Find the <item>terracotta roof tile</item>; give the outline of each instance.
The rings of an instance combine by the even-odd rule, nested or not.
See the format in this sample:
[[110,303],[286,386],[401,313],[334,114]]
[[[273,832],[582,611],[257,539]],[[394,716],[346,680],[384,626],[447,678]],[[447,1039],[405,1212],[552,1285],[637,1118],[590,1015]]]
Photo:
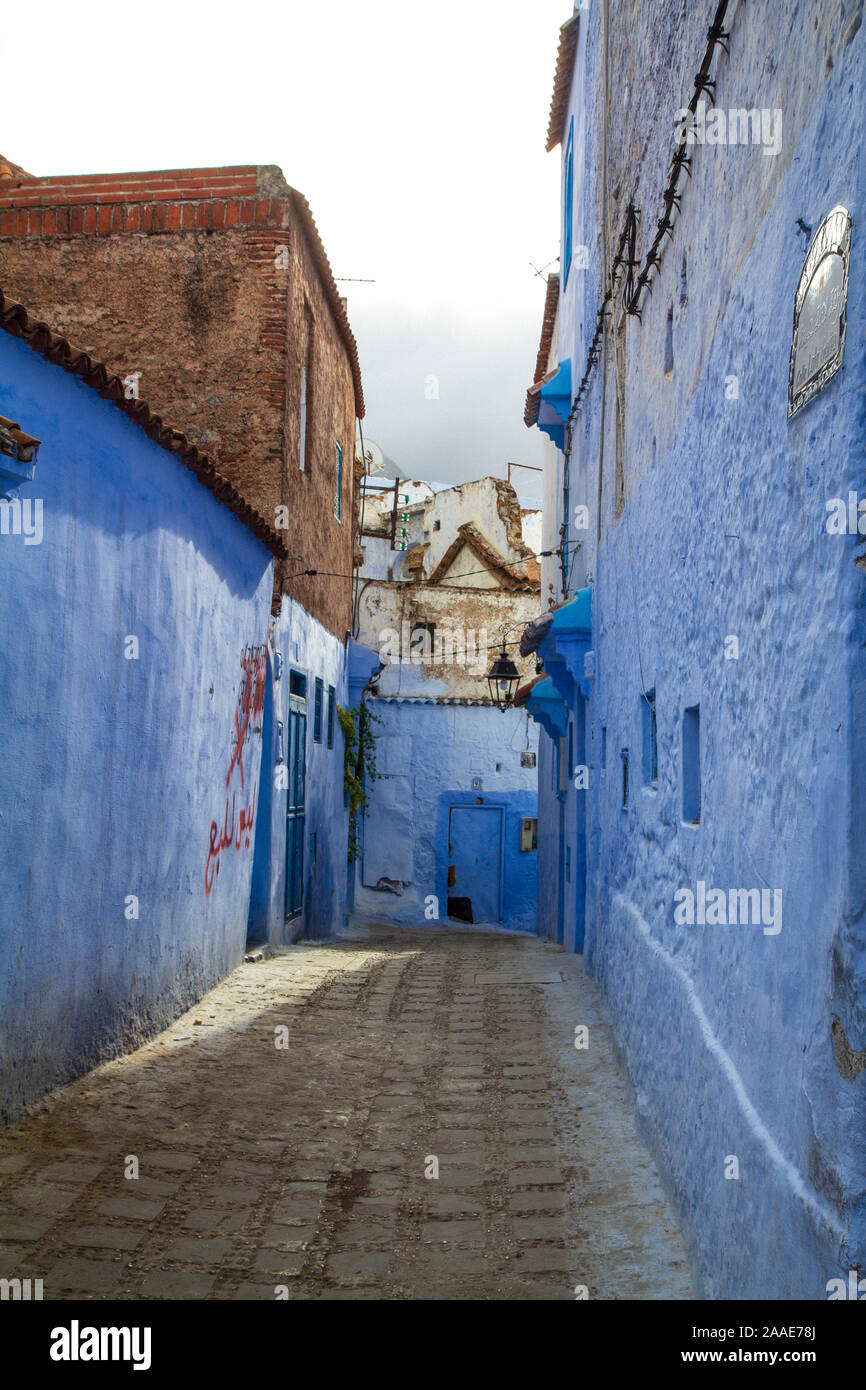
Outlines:
[[490,696],[474,697],[444,696],[382,695],[372,690],[371,695],[373,699],[391,703],[410,703],[420,705],[468,706],[492,706],[496,704]]
[[560,288],[560,278],[558,274],[548,276],[540,343],[537,356],[534,380],[526,395],[524,415],[524,421],[528,428],[535,425],[538,417],[539,401],[537,389],[547,374],[547,366],[555,328]]
[[546,151],[550,152],[561,142],[572,82],[577,44],[579,15],[575,13],[561,28],[547,134]]
[[0,182],[15,180],[19,178],[27,178],[31,177],[21,167],[14,164],[0,154]]
[[72,348],[66,339],[54,333],[44,322],[31,320],[23,306],[8,300],[0,289],[0,329],[11,336],[24,340],[37,352],[66,371],[79,377],[102,396],[114,402],[161,447],[174,455],[277,557],[287,558],[287,547],[284,539],[241,496],[183,434],[164,424],[161,418],[152,413],[146,401],[126,398],[122,381],[103,364]]
[[309,204],[305,196],[297,190],[290,189],[291,196],[305,231],[327,295],[331,309],[347,350],[353,377],[356,407],[356,413],[359,419],[364,419],[365,409],[357,344],[351,329],[343,300],[339,294],[329,261]]
[[519,686],[513,698],[512,703],[513,707],[520,707],[524,706],[532,691],[536,685],[547,679],[546,673],[538,674],[527,683]]

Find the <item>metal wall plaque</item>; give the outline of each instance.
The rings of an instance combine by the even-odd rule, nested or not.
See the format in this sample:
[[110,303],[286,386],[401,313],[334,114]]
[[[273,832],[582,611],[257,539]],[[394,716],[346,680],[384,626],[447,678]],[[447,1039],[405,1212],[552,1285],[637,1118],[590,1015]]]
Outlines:
[[852,219],[846,208],[836,205],[822,221],[809,248],[795,295],[791,354],[790,359],[787,415],[789,419],[818,394],[841,366],[844,352],[849,263]]

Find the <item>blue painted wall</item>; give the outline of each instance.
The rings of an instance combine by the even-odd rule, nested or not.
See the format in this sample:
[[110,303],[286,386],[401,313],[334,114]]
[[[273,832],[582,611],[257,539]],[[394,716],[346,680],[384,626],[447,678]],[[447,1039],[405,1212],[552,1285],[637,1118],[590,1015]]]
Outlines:
[[[348,706],[347,648],[294,601],[285,596],[273,629],[269,659],[268,701],[264,739],[271,771],[267,806],[262,805],[262,822],[258,829],[249,934],[276,947],[306,936],[315,938],[329,935],[343,925],[346,912],[348,815],[344,806],[344,741],[335,710],[333,748],[327,746],[327,687],[334,686],[338,705]],[[276,774],[281,762],[277,721],[283,722],[285,744],[288,728],[290,673],[293,668],[306,677],[306,783],[302,913],[287,921],[285,915],[286,791]],[[322,742],[314,741],[314,689],[317,676],[323,683]],[[274,682],[274,651],[282,655],[282,677]]]
[[[682,214],[642,318],[627,323],[625,512],[615,515],[616,421],[612,337],[608,335],[606,412],[598,370],[574,431],[571,499],[588,503],[592,522],[575,565],[575,587],[592,577],[595,674],[590,705],[588,962],[604,991],[645,1130],[681,1211],[701,1292],[711,1298],[827,1298],[826,1285],[866,1258],[866,1074],[850,1058],[866,1045],[866,721],[866,614],[857,538],[826,533],[827,500],[866,492],[864,465],[866,295],[861,244],[866,180],[860,131],[866,64],[866,30],[792,2],[735,9],[730,57],[718,60],[718,104],[783,108],[783,142],[776,158],[755,149],[699,148],[683,187]],[[793,297],[807,246],[796,219],[814,227],[839,202],[854,218],[845,366],[820,396],[789,424],[786,403]],[[597,8],[583,16],[571,107],[576,129],[576,222],[591,253],[588,273],[572,275],[560,305],[559,352],[583,368],[600,287],[596,173],[601,167],[601,36]],[[634,195],[646,221],[664,181],[672,133],[636,77],[666,56],[667,24],[649,9],[635,12],[627,35],[612,26],[617,72],[643,94],[624,130],[614,124],[609,158],[619,169],[635,129],[652,132]],[[782,890],[782,931],[766,935],[760,925],[682,926],[674,921],[675,892],[702,880],[711,887]],[[682,823],[682,712],[697,703],[701,712],[702,813],[699,827]],[[642,784],[642,691],[657,691],[659,787]],[[676,35],[676,52],[703,54],[707,16],[696,6]],[[541,762],[541,823],[556,833],[547,748]],[[631,804],[622,810],[620,751],[630,749]],[[603,460],[599,546],[595,547],[599,457]],[[725,637],[739,637],[740,659],[725,659]],[[726,1157],[738,1157],[740,1179],[724,1179]],[[607,730],[607,768],[601,768],[601,729]],[[666,372],[666,340],[672,343],[673,369]]]
[[[112,404],[19,341],[0,333],[0,411],[43,441],[34,479],[20,494],[43,501],[43,543],[27,547],[21,536],[0,535],[0,703],[5,731],[0,776],[0,1052],[5,1116],[108,1056],[134,1046],[186,1008],[241,960],[246,936],[252,856],[239,816],[253,809],[260,759],[259,719],[250,718],[243,745],[243,787],[237,758],[232,767],[234,720],[243,700],[241,654],[266,642],[274,569],[268,551],[197,479]],[[233,846],[209,861],[211,824],[226,831],[226,798],[235,804]],[[139,639],[139,659],[124,658],[127,636]],[[139,918],[126,917],[133,894],[139,900]]]
[[[521,709],[502,712],[490,706],[460,706],[371,699],[370,708],[383,723],[374,726],[377,739],[377,771],[384,775],[372,785],[370,808],[363,827],[364,857],[359,865],[355,889],[355,913],[360,917],[411,925],[435,924],[437,919],[424,916],[426,899],[432,895],[438,900],[439,920],[446,920],[448,892],[448,815],[450,806],[495,806],[504,808],[503,909],[502,927],[513,930],[536,931],[537,851],[520,851],[520,819],[537,815],[536,769],[521,767],[520,751],[537,751],[537,730]],[[406,885],[400,895],[373,888],[381,876]],[[472,790],[472,777],[481,777],[481,791]]]
[[560,829],[562,806],[557,796],[558,782],[558,755],[557,744],[547,732],[543,731],[539,734],[538,759],[538,869],[537,930],[539,935],[553,942],[558,940],[560,917],[560,865],[563,843]]

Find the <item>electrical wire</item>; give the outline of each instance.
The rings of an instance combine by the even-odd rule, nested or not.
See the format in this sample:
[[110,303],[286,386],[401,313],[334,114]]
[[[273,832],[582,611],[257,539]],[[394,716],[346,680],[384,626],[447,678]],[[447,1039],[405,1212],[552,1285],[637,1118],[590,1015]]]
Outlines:
[[[353,576],[354,584],[354,590],[352,612],[352,635],[356,638],[358,625],[360,598],[363,592],[358,589],[360,577],[354,572]],[[359,523],[358,544],[360,545],[363,535],[364,515],[366,499],[366,489],[361,486],[361,502],[359,512]],[[362,461],[366,468],[366,460],[362,422],[359,416],[357,422],[361,445],[361,453]]]
[[[310,568],[285,577],[285,582],[301,577],[310,576],[333,577],[347,579],[361,578],[353,574],[323,571],[314,568]],[[509,566],[513,568],[530,560],[560,555],[562,547],[556,549],[532,553],[519,560],[508,561]],[[490,574],[490,568],[483,568],[475,571],[470,571],[460,575],[460,579],[480,574]],[[375,577],[368,577],[371,582],[389,582]],[[573,542],[569,548],[575,549],[579,547],[582,542]],[[395,582],[406,582],[404,581],[391,581]]]

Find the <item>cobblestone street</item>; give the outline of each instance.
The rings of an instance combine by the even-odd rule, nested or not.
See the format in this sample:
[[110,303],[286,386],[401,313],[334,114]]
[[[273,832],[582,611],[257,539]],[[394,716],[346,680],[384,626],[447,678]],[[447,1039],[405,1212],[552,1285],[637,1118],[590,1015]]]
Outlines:
[[[302,943],[271,959],[243,965],[173,1026],[133,1054],[113,1061],[52,1096],[0,1137],[1,1275],[44,1279],[44,1298],[207,1299],[572,1299],[581,1284],[593,1299],[683,1299],[693,1295],[680,1239],[648,1153],[636,1138],[628,1090],[617,1068],[595,990],[578,960],[530,937],[468,930],[389,930],[371,927],[334,943]],[[589,1048],[574,1048],[575,1025],[589,1027]]]

